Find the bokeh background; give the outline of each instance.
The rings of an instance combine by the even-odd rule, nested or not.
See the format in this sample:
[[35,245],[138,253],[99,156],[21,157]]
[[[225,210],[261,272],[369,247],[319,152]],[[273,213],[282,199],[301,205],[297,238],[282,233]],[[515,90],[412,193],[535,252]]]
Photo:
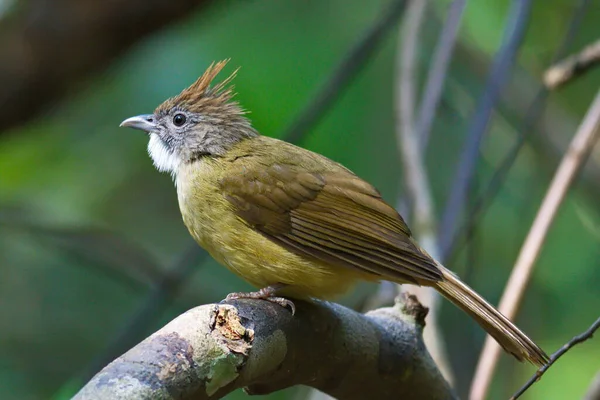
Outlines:
[[[169,2],[106,1],[90,7],[90,1],[0,0],[0,81],[7,83],[1,90],[0,143],[0,398],[5,399],[62,399],[71,397],[102,365],[180,313],[198,304],[218,301],[231,291],[248,290],[248,286],[195,248],[181,220],[171,178],[155,171],[146,153],[147,138],[142,132],[117,128],[129,116],[145,113],[195,80],[213,60],[232,58],[227,70],[242,66],[234,85],[256,128],[265,135],[281,136],[306,107],[348,51],[383,14],[390,0],[216,1],[174,1],[161,20],[146,10]],[[475,228],[447,263],[487,298],[496,303],[561,155],[600,85],[600,70],[592,71],[549,96],[538,119],[527,122],[542,76],[565,37],[574,13],[581,13],[567,50],[574,53],[600,36],[600,5],[599,1],[548,0],[534,2],[523,43],[484,137],[466,210],[458,219],[460,227],[467,221],[473,203],[484,190],[501,161],[519,138],[526,140],[503,186],[473,223]],[[597,148],[558,214],[542,252],[517,321],[544,349],[552,352],[597,319],[600,308],[600,152]],[[386,199],[395,204],[401,192],[402,169],[396,142],[395,93],[401,23],[397,21],[319,121],[304,132],[298,143],[342,163],[379,188]],[[444,209],[467,132],[482,95],[492,60],[499,48],[509,19],[510,0],[469,1],[465,12],[426,155],[426,159],[438,217]],[[600,339],[593,339],[568,352],[523,399],[580,399],[600,366]],[[464,314],[444,301],[441,308],[441,322],[459,393],[465,397],[485,334]],[[419,39],[417,86],[420,90],[450,1],[431,1]],[[535,371],[503,355],[489,398],[507,398]],[[41,49],[20,40],[14,32],[37,32],[55,32],[47,39],[54,47]],[[131,31],[116,31],[103,19],[102,4],[132,22]],[[42,49],[47,61],[27,71],[11,66],[25,51],[33,60]],[[376,286],[363,286],[342,301],[357,308]],[[293,388],[264,398],[299,399],[307,395],[306,388]],[[77,29],[84,30],[96,23],[88,46],[73,44]],[[79,68],[71,65],[95,55],[99,58]],[[149,27],[137,13],[155,21]],[[20,82],[41,75],[33,85]],[[227,398],[246,398],[240,391]],[[14,100],[27,89],[26,100]]]

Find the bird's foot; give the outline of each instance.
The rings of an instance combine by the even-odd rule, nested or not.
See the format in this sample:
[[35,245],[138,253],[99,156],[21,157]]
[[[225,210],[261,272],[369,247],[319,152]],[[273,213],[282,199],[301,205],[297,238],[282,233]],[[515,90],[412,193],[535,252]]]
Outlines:
[[255,292],[239,292],[231,293],[227,295],[226,300],[244,299],[260,299],[268,301],[279,305],[285,308],[289,308],[292,314],[294,316],[296,308],[294,303],[286,298],[275,296],[279,290],[287,285],[281,284],[276,284],[261,289]]

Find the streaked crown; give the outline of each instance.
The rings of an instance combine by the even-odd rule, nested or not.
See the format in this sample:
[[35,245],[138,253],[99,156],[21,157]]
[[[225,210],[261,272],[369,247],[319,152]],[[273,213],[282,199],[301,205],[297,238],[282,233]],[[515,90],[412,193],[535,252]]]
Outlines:
[[236,76],[239,68],[236,70],[224,80],[213,86],[210,84],[227,64],[230,59],[226,59],[210,65],[202,75],[191,85],[185,89],[178,95],[168,99],[158,106],[155,111],[157,115],[166,113],[175,108],[203,114],[224,113],[231,115],[241,115],[245,113],[238,103],[232,100],[235,94],[233,85],[229,85]]

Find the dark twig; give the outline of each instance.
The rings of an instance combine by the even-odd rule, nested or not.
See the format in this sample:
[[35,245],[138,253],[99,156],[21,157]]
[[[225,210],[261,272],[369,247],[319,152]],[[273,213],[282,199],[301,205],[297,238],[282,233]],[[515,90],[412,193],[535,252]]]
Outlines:
[[415,128],[420,147],[422,152],[426,149],[429,139],[430,133],[444,86],[447,72],[450,62],[456,40],[458,30],[466,4],[466,0],[454,0],[448,9],[448,13],[438,39],[430,65],[423,97],[420,104],[418,117]]
[[532,4],[531,0],[513,0],[508,17],[502,45],[495,58],[492,67],[484,92],[479,102],[470,127],[461,156],[460,162],[453,181],[452,190],[443,215],[440,231],[441,253],[443,259],[448,255],[452,238],[454,234],[457,219],[465,203],[466,194],[469,188],[479,155],[479,148],[493,110],[498,100],[502,88],[508,79],[516,59],[516,55],[525,33],[528,22]]
[[394,0],[385,9],[378,20],[373,23],[346,54],[339,63],[323,86],[317,92],[306,108],[298,115],[293,123],[284,132],[283,137],[289,142],[299,142],[304,134],[317,124],[348,86],[350,81],[357,75],[374,53],[378,46],[395,25],[404,12],[406,0]]
[[534,375],[511,397],[511,400],[516,400],[536,382],[540,380],[543,375],[558,359],[576,345],[581,343],[591,338],[596,331],[600,328],[600,318],[598,318],[586,331],[574,337],[557,351],[551,355],[550,360],[547,364],[538,369]]
[[[477,224],[479,220],[485,213],[503,186],[508,174],[529,136],[534,131],[534,127],[545,109],[548,93],[548,89],[544,86],[540,85],[539,89],[534,98],[527,109],[522,127],[518,130],[518,134],[515,142],[505,155],[486,186],[483,192],[475,201],[469,212],[470,217],[453,236],[448,256],[457,254],[470,239],[473,225]],[[581,0],[573,14],[565,35],[552,60],[558,60],[562,58],[571,46],[589,4],[590,0]],[[467,263],[465,275],[469,274],[468,270],[473,266]]]
[[555,89],[577,77],[582,75],[590,70],[591,68],[600,63],[600,39],[592,44],[587,46],[579,53],[571,56],[548,69],[544,75],[544,82],[547,87],[551,89]]

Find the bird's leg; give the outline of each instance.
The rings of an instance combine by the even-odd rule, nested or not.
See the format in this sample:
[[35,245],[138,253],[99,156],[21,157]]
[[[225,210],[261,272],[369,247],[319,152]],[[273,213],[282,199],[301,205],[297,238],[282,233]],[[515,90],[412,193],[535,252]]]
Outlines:
[[285,298],[276,296],[277,292],[288,285],[282,283],[278,283],[262,288],[255,292],[237,292],[231,293],[227,295],[226,300],[244,299],[260,299],[268,301],[279,305],[285,308],[289,308],[293,316],[295,313],[295,306],[293,302]]

